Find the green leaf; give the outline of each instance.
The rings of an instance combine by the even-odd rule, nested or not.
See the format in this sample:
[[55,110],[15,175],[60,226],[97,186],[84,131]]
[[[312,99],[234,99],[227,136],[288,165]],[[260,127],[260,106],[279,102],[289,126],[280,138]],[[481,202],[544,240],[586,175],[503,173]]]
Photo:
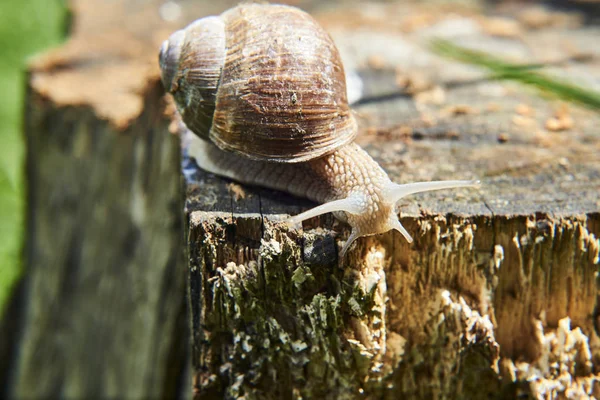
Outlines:
[[5,0],[0,2],[0,49],[0,89],[2,93],[0,99],[0,314],[4,309],[4,305],[21,271],[21,253],[24,228],[24,211],[25,195],[23,174],[24,156],[24,145],[22,127],[22,120],[24,101],[24,70],[26,58],[44,49],[59,44],[65,35],[68,18],[65,2],[61,0],[31,0],[21,1]]

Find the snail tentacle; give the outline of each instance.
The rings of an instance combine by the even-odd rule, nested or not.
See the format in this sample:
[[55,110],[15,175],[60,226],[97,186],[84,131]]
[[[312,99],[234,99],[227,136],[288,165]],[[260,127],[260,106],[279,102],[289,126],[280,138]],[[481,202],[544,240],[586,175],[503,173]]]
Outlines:
[[346,242],[342,248],[340,252],[340,259],[343,259],[346,253],[350,247],[360,236],[360,235],[356,229],[353,229]]
[[411,243],[413,242],[413,238],[397,218],[395,218],[391,224],[392,228],[400,232],[407,241],[407,242]]
[[465,187],[477,187],[481,184],[479,180],[450,180],[446,181],[441,181],[419,182],[404,184],[399,184],[393,183],[383,192],[387,200],[394,203],[407,196],[413,194],[424,192]]
[[331,201],[318,206],[292,217],[288,221],[289,226],[293,226],[303,221],[326,213],[344,211],[355,215],[359,215],[367,212],[365,199],[361,196],[357,194],[353,194],[346,198]]

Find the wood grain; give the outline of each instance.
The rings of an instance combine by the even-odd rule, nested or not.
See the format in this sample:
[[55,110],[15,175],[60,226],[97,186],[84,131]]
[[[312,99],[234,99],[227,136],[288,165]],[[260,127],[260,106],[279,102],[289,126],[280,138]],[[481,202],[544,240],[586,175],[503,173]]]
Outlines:
[[[336,251],[349,233],[346,226],[327,216],[306,223],[302,232],[289,231],[277,222],[314,205],[288,195],[255,187],[230,188],[231,182],[194,169],[190,160],[187,210],[190,216],[191,298],[196,393],[201,397],[250,394],[266,398],[285,396],[352,398],[361,394],[376,398],[511,398],[520,394],[555,397],[568,391],[583,396],[598,395],[597,273],[600,229],[600,135],[597,129],[600,117],[596,112],[550,99],[518,84],[488,79],[482,71],[434,55],[426,45],[435,36],[521,62],[553,64],[547,72],[584,85],[598,86],[590,77],[597,75],[599,52],[588,43],[598,27],[581,25],[569,30],[559,19],[547,29],[531,29],[517,19],[522,9],[503,17],[519,28],[507,37],[497,30],[497,17],[481,15],[476,9],[453,9],[457,14],[449,18],[443,5],[439,10],[394,4],[372,6],[380,11],[368,15],[350,6],[315,15],[332,33],[348,65],[362,81],[363,94],[354,107],[362,129],[357,140],[397,182],[482,178],[482,189],[423,194],[404,201],[400,217],[416,242],[410,245],[396,232],[361,239],[346,260],[338,260]],[[573,122],[564,130],[557,130],[549,121],[566,115]],[[586,53],[586,61],[571,60],[574,55]],[[559,46],[541,46],[555,39]],[[558,389],[555,384],[576,377]]]
[[[338,250],[349,231],[329,214],[305,223],[302,230],[290,230],[279,222],[315,204],[280,192],[238,185],[195,169],[189,158],[181,160],[178,139],[168,131],[169,108],[158,80],[157,51],[170,32],[201,16],[220,13],[234,2],[179,1],[179,17],[169,22],[162,2],[80,0],[73,2],[74,22],[70,42],[32,62],[25,122],[28,151],[28,222],[24,277],[0,326],[0,396],[7,397],[188,397],[192,391],[203,398],[492,398],[580,396],[600,397],[597,275],[600,227],[600,116],[595,112],[565,104],[518,85],[489,79],[483,71],[436,56],[427,48],[430,38],[440,37],[517,62],[550,64],[544,71],[598,90],[598,26],[585,24],[586,18],[523,4],[484,6],[477,2],[443,3],[297,1],[331,33],[352,76],[356,116],[360,125],[359,141],[396,182],[478,178],[484,182],[480,191],[462,190],[417,195],[402,204],[401,219],[416,241],[410,246],[395,232],[359,240],[345,260],[338,260]],[[184,206],[180,174],[182,165],[186,190]],[[186,291],[189,315],[183,315]],[[187,252],[183,240],[187,228]]]

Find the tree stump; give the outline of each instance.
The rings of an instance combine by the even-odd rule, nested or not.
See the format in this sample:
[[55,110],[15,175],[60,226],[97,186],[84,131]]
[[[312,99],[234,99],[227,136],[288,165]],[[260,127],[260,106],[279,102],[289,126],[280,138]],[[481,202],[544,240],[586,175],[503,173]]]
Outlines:
[[[239,185],[189,168],[187,210],[189,214],[190,300],[193,340],[194,388],[198,398],[497,398],[528,396],[540,398],[600,396],[599,340],[596,328],[598,291],[597,286],[600,222],[600,138],[598,113],[543,98],[529,88],[489,79],[480,70],[437,57],[428,50],[428,40],[438,37],[524,63],[550,63],[549,72],[586,86],[597,85],[598,63],[575,61],[600,56],[592,38],[599,28],[583,25],[577,14],[546,12],[538,8],[496,10],[501,16],[484,15],[473,7],[384,4],[357,7],[345,5],[315,11],[314,15],[332,34],[352,74],[351,90],[363,92],[354,107],[363,128],[358,140],[397,182],[481,178],[481,191],[463,190],[425,194],[407,200],[400,217],[415,241],[411,246],[396,232],[360,239],[344,261],[336,256],[350,230],[329,216],[313,219],[301,231],[289,230],[280,221],[314,205],[274,191]],[[535,26],[536,12],[547,21]]]
[[[74,3],[74,24],[71,37],[65,45],[35,59],[30,66],[25,125],[27,148],[27,227],[24,256],[24,274],[0,328],[2,340],[0,363],[0,397],[23,399],[57,398],[174,398],[191,393],[188,363],[189,331],[185,313],[186,271],[180,146],[177,136],[167,134],[168,119],[164,115],[163,93],[155,64],[158,43],[141,35],[162,22],[158,18],[150,19],[145,14],[157,8],[139,9],[136,15],[124,12],[134,3],[79,1]],[[141,20],[147,25],[140,32]]]
[[[423,194],[406,200],[401,209],[401,220],[416,240],[410,245],[395,232],[360,239],[344,260],[338,260],[338,249],[350,232],[329,214],[306,222],[301,230],[288,229],[281,221],[314,205],[308,201],[266,189],[243,186],[197,170],[189,159],[182,160],[187,194],[183,213],[180,152],[177,136],[168,133],[168,102],[158,82],[157,49],[170,32],[197,18],[220,13],[235,2],[180,2],[178,7],[152,2],[75,0],[73,37],[65,46],[38,59],[32,64],[27,114],[29,201],[25,276],[1,325],[0,384],[4,397],[187,397],[193,391],[196,398],[431,398],[600,397],[600,353],[597,282],[600,224],[600,116],[595,112],[551,100],[517,84],[490,80],[482,70],[437,57],[427,47],[434,36],[520,62],[550,64],[546,72],[598,89],[598,28],[585,24],[581,14],[549,11],[534,6],[498,5],[484,11],[479,3],[397,2],[357,4],[342,2],[294,2],[314,15],[332,35],[343,56],[361,130],[358,140],[396,182],[481,178],[482,188]],[[182,229],[187,229],[188,271],[183,270]],[[186,350],[190,350],[193,372],[186,371]],[[186,291],[189,311],[187,321],[183,314]]]

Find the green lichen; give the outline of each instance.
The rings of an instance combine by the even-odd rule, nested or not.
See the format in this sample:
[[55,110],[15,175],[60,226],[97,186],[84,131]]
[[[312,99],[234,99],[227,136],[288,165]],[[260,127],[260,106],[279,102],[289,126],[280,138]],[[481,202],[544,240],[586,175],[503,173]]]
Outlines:
[[[304,398],[354,398],[369,367],[356,368],[356,362],[367,365],[369,361],[357,355],[355,345],[346,341],[343,334],[349,317],[348,300],[352,298],[355,309],[352,314],[363,315],[369,312],[362,303],[371,296],[358,290],[336,265],[313,266],[303,263],[299,253],[295,253],[293,243],[287,243],[284,236],[278,240],[262,240],[258,260],[241,265],[230,262],[223,268],[218,268],[210,280],[211,312],[206,314],[204,324],[210,332],[210,351],[215,361],[221,364],[218,376],[213,383],[226,398]],[[204,394],[209,393],[209,387],[204,387]]]

